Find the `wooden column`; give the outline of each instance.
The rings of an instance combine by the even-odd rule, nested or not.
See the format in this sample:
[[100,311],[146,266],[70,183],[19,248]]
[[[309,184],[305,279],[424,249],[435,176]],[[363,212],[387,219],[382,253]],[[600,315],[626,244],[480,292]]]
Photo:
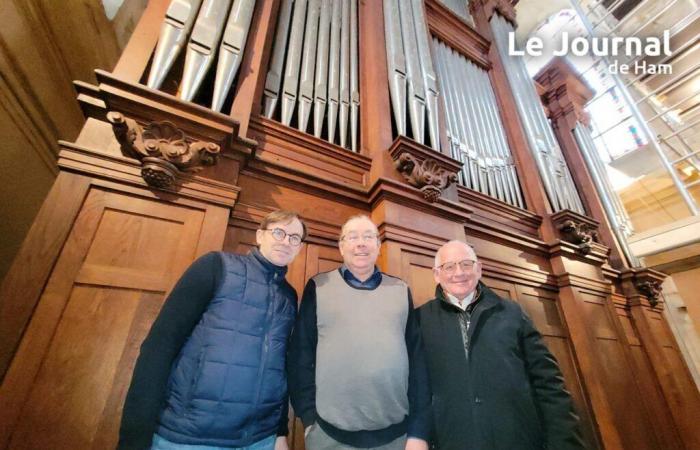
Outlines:
[[553,128],[578,191],[587,210],[593,219],[600,223],[599,232],[601,239],[611,250],[610,261],[615,268],[622,269],[628,266],[617,239],[612,231],[610,223],[573,132],[577,122],[588,126],[589,118],[584,108],[586,103],[593,97],[594,93],[585,83],[572,66],[563,58],[557,57],[552,60],[535,76],[535,80],[543,87],[545,93],[541,96],[548,111]]
[[388,152],[393,140],[391,120],[392,116],[388,80],[387,58],[385,42],[383,6],[381,1],[358,0],[359,60],[360,106],[361,153],[373,159],[368,182],[369,186],[381,177],[388,177],[399,181],[400,177],[395,171],[393,162]]
[[622,275],[622,283],[629,305],[633,323],[637,330],[642,346],[646,352],[665,400],[657,408],[664,417],[659,418],[661,423],[672,419],[667,431],[679,433],[683,443],[683,448],[700,448],[700,435],[697,431],[697,424],[700,417],[700,395],[665,319],[662,314],[665,304],[661,295],[661,284],[666,275],[651,269],[644,268],[625,271]]
[[248,137],[248,127],[251,117],[260,116],[262,109],[262,99],[266,74],[276,27],[280,0],[270,0],[261,3],[255,10],[252,20],[243,59],[239,70],[235,96],[229,115],[240,124],[239,135],[243,137]]

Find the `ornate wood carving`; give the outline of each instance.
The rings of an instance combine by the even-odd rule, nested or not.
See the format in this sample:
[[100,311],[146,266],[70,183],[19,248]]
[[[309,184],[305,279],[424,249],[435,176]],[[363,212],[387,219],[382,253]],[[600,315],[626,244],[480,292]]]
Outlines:
[[168,121],[156,122],[149,123],[142,127],[134,120],[126,117],[118,112],[112,111],[107,114],[107,119],[112,125],[115,136],[119,142],[124,155],[140,160],[142,164],[141,174],[145,181],[153,187],[164,188],[171,186],[182,172],[187,173],[195,173],[204,167],[217,164],[220,149],[219,145],[209,142],[200,141],[188,142],[184,132]]
[[665,274],[649,268],[642,268],[640,269],[632,269],[625,271],[621,274],[621,279],[626,292],[628,299],[637,296],[641,296],[647,299],[651,308],[659,305],[662,289],[661,285],[666,276]]
[[480,9],[484,10],[487,21],[491,18],[494,13],[497,12],[507,20],[513,24],[514,28],[517,28],[516,13],[513,4],[507,0],[474,0],[469,2],[470,14],[474,16],[476,10]]
[[643,294],[649,301],[652,306],[657,306],[661,292],[661,282],[658,280],[645,280],[643,281],[638,281],[635,285],[639,292]]
[[461,167],[461,163],[412,140],[400,135],[394,142],[389,150],[390,155],[395,162],[395,166],[397,170],[409,184],[421,190],[425,199],[431,203],[437,201],[447,187],[457,181],[457,173]]
[[598,234],[598,222],[592,219],[569,210],[564,210],[552,216],[552,220],[556,228],[559,232],[561,239],[578,246],[579,252],[585,255],[590,253],[595,243],[599,241]]
[[452,183],[457,181],[457,175],[453,173],[448,172],[440,166],[436,160],[432,159],[427,159],[420,162],[415,157],[408,153],[402,153],[396,163],[396,168],[412,186],[419,188],[423,193],[425,199],[430,202],[436,202],[444,190]]

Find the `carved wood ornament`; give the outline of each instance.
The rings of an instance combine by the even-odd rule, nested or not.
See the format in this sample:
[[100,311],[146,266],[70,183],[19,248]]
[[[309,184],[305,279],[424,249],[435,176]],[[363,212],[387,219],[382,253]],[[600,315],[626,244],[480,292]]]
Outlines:
[[487,21],[491,18],[494,12],[498,12],[501,16],[511,23],[517,29],[516,14],[515,9],[512,3],[507,0],[482,0],[478,1],[470,1],[469,3],[470,15],[475,16],[477,9],[484,9]]
[[171,186],[182,173],[195,173],[205,166],[211,166],[217,163],[220,150],[219,145],[209,142],[199,141],[189,142],[184,132],[168,121],[152,122],[142,127],[134,120],[126,117],[118,112],[112,111],[107,114],[107,119],[111,123],[115,136],[120,144],[122,152],[125,156],[135,158],[141,161],[142,165],[141,175],[149,185],[158,188],[166,188]]
[[412,155],[408,153],[401,154],[396,162],[396,168],[403,176],[408,183],[422,191],[425,199],[430,202],[436,202],[441,195],[443,190],[447,188],[452,183],[457,181],[457,175],[449,172],[440,166],[436,160],[432,159],[426,159],[421,163]]
[[661,282],[657,280],[645,280],[641,281],[638,281],[635,285],[638,291],[648,299],[651,306],[653,307],[657,305],[659,300],[660,295],[662,290],[661,286]]
[[567,241],[579,246],[580,251],[584,254],[589,253],[592,247],[591,243],[594,242],[597,232],[595,228],[586,223],[581,222],[577,222],[573,220],[568,220],[559,225],[559,230],[562,234],[562,237]]
[[598,230],[599,224],[594,220],[588,217],[569,210],[563,210],[551,216],[552,220],[556,228],[559,232],[561,239],[578,246],[578,251],[584,255],[588,255],[599,241]]

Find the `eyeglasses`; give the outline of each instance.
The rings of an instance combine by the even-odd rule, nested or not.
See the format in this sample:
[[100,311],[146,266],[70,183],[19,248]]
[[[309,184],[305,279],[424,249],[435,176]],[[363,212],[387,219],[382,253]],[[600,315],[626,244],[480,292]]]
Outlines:
[[368,233],[360,235],[356,234],[349,234],[342,237],[341,236],[341,240],[354,244],[361,242],[363,243],[367,243],[375,241],[376,242],[378,235],[375,233]]
[[445,263],[437,267],[440,270],[444,271],[447,275],[451,275],[457,272],[456,271],[458,266],[464,272],[468,272],[472,270],[476,262],[472,260],[467,259],[457,262],[451,262]]
[[290,245],[295,247],[300,245],[302,241],[302,237],[297,234],[289,234],[284,230],[280,228],[276,228],[272,229],[267,229],[263,231],[270,231],[273,238],[277,241],[284,241],[285,237],[289,237],[288,241]]

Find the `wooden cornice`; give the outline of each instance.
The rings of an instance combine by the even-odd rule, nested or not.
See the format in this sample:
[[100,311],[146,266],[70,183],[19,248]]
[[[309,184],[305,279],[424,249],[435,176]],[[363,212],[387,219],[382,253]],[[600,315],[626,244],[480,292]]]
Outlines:
[[[95,70],[99,84],[96,91],[81,85],[81,104],[86,105],[86,97],[91,93],[97,94],[104,103],[106,111],[116,111],[141,123],[163,120],[169,121],[194,139],[210,141],[218,144],[223,150],[231,148],[250,155],[257,144],[253,139],[238,137],[239,123],[230,117],[212,110],[177,98],[164,92],[150,89],[140,84],[124,81],[105,71]],[[98,113],[98,119],[104,119],[98,110],[98,103],[93,100],[82,110]]]
[[303,172],[307,172],[311,175],[321,175],[326,179],[351,186],[364,186],[371,166],[371,158],[361,154],[356,153],[275,121],[262,117],[256,117],[250,120],[249,132],[258,142],[258,152],[256,159],[278,163]]
[[556,277],[557,281],[557,285],[559,288],[572,287],[595,295],[610,296],[613,292],[613,283],[606,279],[602,280],[594,279],[588,277],[570,273],[565,273]]
[[380,237],[382,241],[387,240],[402,243],[402,249],[410,249],[411,252],[422,254],[429,257],[434,257],[436,252],[445,242],[445,240],[407,227],[394,224],[382,223],[379,228]]
[[509,0],[470,0],[469,5],[470,13],[473,17],[477,9],[482,9],[484,13],[487,22],[490,20],[494,13],[498,12],[501,16],[510,22],[514,28],[517,28],[515,5],[517,3]]
[[[153,192],[151,187],[144,180],[141,175],[141,164],[135,159],[113,155],[97,151],[64,141],[58,141],[61,148],[59,155],[58,164],[60,169],[87,176],[122,183],[128,185],[147,189]],[[182,197],[210,203],[218,206],[231,207],[235,204],[241,189],[234,185],[194,175],[185,174],[172,186],[158,190],[172,193]]]
[[629,306],[643,306],[651,308],[663,308],[663,300],[661,296],[661,285],[666,277],[666,274],[660,272],[649,268],[632,268],[621,271],[620,277],[626,298],[627,297]]
[[542,87],[541,97],[549,113],[551,119],[556,122],[560,116],[573,115],[568,126],[574,128],[576,120],[588,126],[590,118],[584,108],[586,104],[595,94],[593,90],[567,60],[561,57],[556,57],[538,72],[534,78],[537,84]]
[[406,205],[429,214],[445,218],[453,221],[467,223],[472,212],[467,206],[441,198],[437,201],[432,203],[426,202],[423,197],[423,193],[418,189],[403,183],[398,182],[387,178],[379,178],[375,184],[369,189],[369,202],[373,210],[378,203],[384,200],[394,201],[403,205]]
[[240,174],[258,178],[274,185],[283,185],[304,192],[352,205],[365,209],[367,205],[367,192],[363,185],[338,182],[308,171],[304,171],[270,160],[252,159]]
[[568,242],[564,240],[558,240],[549,246],[549,253],[551,257],[555,257],[559,256],[597,266],[602,266],[608,263],[608,258],[610,251],[608,247],[596,242],[592,243],[590,248],[587,253],[582,253],[579,245]]
[[428,0],[425,2],[426,12],[426,17],[430,33],[467,58],[473,61],[485,70],[489,70],[492,67],[488,57],[490,42],[473,28],[470,24],[465,21],[438,0]]
[[538,238],[538,230],[543,221],[542,217],[530,211],[513,206],[487,195],[471,189],[466,188],[460,184],[457,188],[459,201],[469,206],[474,208],[476,216],[481,210],[489,215],[485,219],[491,221],[510,227],[516,228],[523,231],[533,238]]
[[483,257],[479,257],[483,267],[483,275],[490,278],[494,278],[509,282],[537,288],[546,289],[555,292],[558,290],[557,283],[557,278],[548,272],[544,271],[537,271],[520,267]]
[[544,257],[548,257],[550,253],[550,247],[544,242],[539,239],[525,235],[519,230],[504,226],[500,224],[485,220],[480,216],[473,214],[470,217],[470,222],[465,225],[467,236],[479,234],[486,236],[491,240],[500,242],[509,247],[513,248],[517,248],[530,253],[534,253]]

